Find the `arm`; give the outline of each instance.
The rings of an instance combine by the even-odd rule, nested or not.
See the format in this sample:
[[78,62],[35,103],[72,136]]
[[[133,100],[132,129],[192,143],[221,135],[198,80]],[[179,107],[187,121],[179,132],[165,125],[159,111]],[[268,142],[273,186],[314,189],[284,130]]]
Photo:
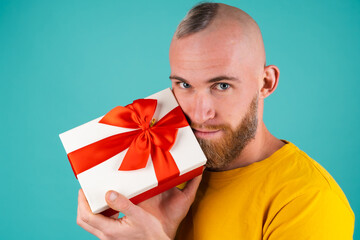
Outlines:
[[187,213],[195,197],[196,191],[201,180],[201,175],[189,181],[183,190],[173,188],[154,197],[142,202],[137,205],[132,204],[129,200],[120,194],[110,190],[106,195],[106,200],[110,208],[121,212],[125,215],[122,219],[117,219],[117,215],[110,217],[106,217],[100,214],[93,214],[90,209],[82,190],[79,191],[78,206],[77,223],[87,231],[102,239],[155,239],[159,240],[166,239],[174,239],[176,231],[180,223]]

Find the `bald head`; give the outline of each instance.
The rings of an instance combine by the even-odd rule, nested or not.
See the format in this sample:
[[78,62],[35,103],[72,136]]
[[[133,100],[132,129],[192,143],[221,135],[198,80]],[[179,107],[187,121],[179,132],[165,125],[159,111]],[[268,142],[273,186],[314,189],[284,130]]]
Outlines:
[[260,29],[255,21],[246,13],[240,9],[221,3],[203,3],[192,8],[178,26],[173,38],[173,42],[177,40],[188,38],[192,35],[197,34],[213,38],[221,35],[222,44],[228,44],[229,42],[240,47],[245,55],[249,55],[248,58],[252,65],[264,67],[266,59],[263,41]]

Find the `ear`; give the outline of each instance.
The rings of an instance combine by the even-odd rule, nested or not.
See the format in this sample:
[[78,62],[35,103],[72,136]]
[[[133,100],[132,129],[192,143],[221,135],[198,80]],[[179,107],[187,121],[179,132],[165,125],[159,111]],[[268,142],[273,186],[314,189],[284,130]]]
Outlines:
[[278,67],[274,65],[269,65],[264,68],[264,73],[263,78],[262,87],[260,91],[260,95],[262,98],[266,98],[267,97],[273,93],[277,87],[280,73],[280,71]]

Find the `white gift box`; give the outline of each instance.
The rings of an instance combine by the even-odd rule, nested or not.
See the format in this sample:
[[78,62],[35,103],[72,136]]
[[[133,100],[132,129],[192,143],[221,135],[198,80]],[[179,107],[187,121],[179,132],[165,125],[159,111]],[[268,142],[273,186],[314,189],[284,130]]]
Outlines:
[[[134,170],[118,170],[121,164],[128,149],[127,149],[104,161],[99,164],[77,174],[77,177],[93,213],[101,213],[109,208],[105,200],[105,195],[107,191],[114,190],[119,192],[134,202],[137,203],[188,180],[202,173],[202,167],[206,162],[206,158],[199,145],[190,127],[188,125],[184,127],[178,128],[176,138],[174,143],[169,151],[179,171],[178,175],[163,183],[159,184],[155,171],[152,156],[150,154],[145,168]],[[122,133],[133,131],[135,129],[114,126],[98,122],[104,117],[102,116],[59,135],[71,163],[71,153],[106,138]],[[155,121],[154,125],[175,108],[179,106],[171,90],[169,88],[145,98],[148,99],[157,99],[156,109],[153,117]],[[87,161],[87,159],[81,159],[81,161]]]

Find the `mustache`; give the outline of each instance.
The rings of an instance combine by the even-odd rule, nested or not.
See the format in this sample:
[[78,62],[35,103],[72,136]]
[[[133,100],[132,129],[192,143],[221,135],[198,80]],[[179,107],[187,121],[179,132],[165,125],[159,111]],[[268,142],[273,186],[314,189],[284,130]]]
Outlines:
[[224,124],[212,125],[208,124],[204,124],[190,123],[190,127],[193,128],[207,130],[226,130],[231,129],[229,125]]

